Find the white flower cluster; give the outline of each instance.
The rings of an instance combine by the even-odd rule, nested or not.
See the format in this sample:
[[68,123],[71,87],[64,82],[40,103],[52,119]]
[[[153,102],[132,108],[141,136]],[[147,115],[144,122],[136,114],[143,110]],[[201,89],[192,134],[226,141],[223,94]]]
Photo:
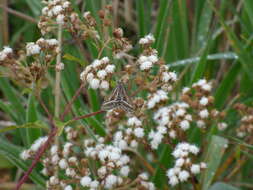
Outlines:
[[26,48],[26,52],[27,56],[35,55],[40,54],[41,50],[44,49],[52,49],[52,48],[56,49],[57,52],[58,46],[58,41],[55,39],[48,39],[40,38],[40,39],[35,42],[37,43],[31,42],[27,43]]
[[[93,159],[97,159],[102,165],[97,171],[98,175],[97,182],[99,181],[99,183],[97,183],[97,187],[99,184],[109,189],[116,187],[122,184],[123,183],[123,179],[128,176],[130,170],[128,165],[126,165],[130,162],[130,158],[126,155],[122,154],[122,150],[119,148],[112,145],[106,145],[102,143],[98,143],[98,144],[94,146],[89,146],[93,144],[93,140],[85,140],[84,144],[85,148],[85,154],[87,157],[91,157]],[[84,176],[81,180],[80,182],[82,186],[86,187],[90,187],[92,189],[96,189],[96,188],[92,186],[92,181],[93,183],[91,176]],[[116,176],[113,172],[118,171],[119,175]],[[104,141],[100,138],[100,142]]]
[[29,149],[25,150],[22,153],[21,151],[20,157],[21,159],[26,160],[32,157],[39,149],[47,140],[48,138],[46,135],[45,137],[41,137],[34,141],[34,142]]
[[135,116],[128,119],[127,124],[128,128],[126,129],[122,127],[122,130],[117,131],[114,135],[113,144],[123,150],[129,147],[133,148],[137,148],[138,146],[138,140],[139,140],[144,137],[145,133],[144,134],[144,130],[142,127],[142,122]]
[[140,186],[144,187],[144,189],[150,190],[154,190],[156,189],[154,184],[153,183],[148,181],[148,179],[149,177],[147,173],[141,173],[141,175],[140,173],[138,177],[140,180]]
[[147,108],[150,109],[154,108],[156,105],[162,102],[164,102],[168,100],[167,92],[166,92],[163,90],[159,90],[154,93],[149,95],[148,98],[147,102],[146,105],[147,103]]
[[13,52],[12,48],[8,47],[9,46],[4,46],[2,51],[0,51],[0,61],[4,61],[7,57],[13,53]]
[[178,144],[175,149],[172,153],[173,157],[176,159],[175,164],[173,168],[167,170],[167,175],[169,180],[168,183],[173,186],[177,185],[179,182],[183,182],[187,181],[190,177],[200,173],[201,170],[206,168],[206,163],[202,162],[198,164],[193,164],[190,155],[196,156],[199,152],[199,148],[197,146],[184,142]]
[[150,55],[141,55],[137,61],[140,66],[140,70],[150,70],[155,63],[158,62],[158,58],[157,53],[155,50],[154,53]]
[[70,2],[66,0],[52,0],[47,2],[47,6],[42,9],[42,15],[48,17],[52,19],[56,19],[56,22],[59,24],[63,24],[65,23],[66,11],[70,6]]
[[211,82],[207,82],[206,79],[202,79],[192,85],[192,87],[198,87],[204,91],[210,92],[212,88]]
[[70,140],[68,141],[73,140],[77,137],[78,134],[78,131],[73,129],[72,127],[68,126],[66,128],[65,126],[64,132],[65,130],[67,140]]
[[87,66],[84,71],[80,74],[80,79],[83,81],[87,81],[92,89],[96,89],[100,88],[101,89],[108,90],[109,88],[109,78],[115,70],[115,65],[109,64],[110,61],[108,57],[103,57],[102,59],[98,60],[99,59],[94,60],[92,64]]
[[181,128],[180,129],[184,131],[190,128],[190,124],[192,121],[192,117],[189,113],[188,115],[186,109],[190,106],[188,105],[189,104],[177,102],[169,106],[160,108],[154,115],[153,119],[159,124],[156,131],[152,130],[149,134],[149,138],[151,141],[151,146],[153,149],[157,149],[159,145],[162,141],[164,137],[164,136],[168,134],[170,138],[174,138],[173,139],[177,137],[177,131],[179,126]]
[[147,45],[148,43],[148,45],[153,43],[155,40],[154,36],[151,34],[149,34],[145,36],[139,40],[139,44],[142,45]]
[[167,71],[163,72],[162,75],[162,81],[166,83],[170,81],[174,81],[173,82],[177,81],[177,74],[174,72],[168,72],[169,68],[169,67],[164,65],[163,67],[165,67]]

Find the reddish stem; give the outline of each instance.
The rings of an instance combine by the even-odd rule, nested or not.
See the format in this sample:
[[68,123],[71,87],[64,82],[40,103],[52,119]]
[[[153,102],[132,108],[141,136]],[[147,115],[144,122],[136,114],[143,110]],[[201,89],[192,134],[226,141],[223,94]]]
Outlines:
[[[16,187],[15,190],[19,190],[20,189],[22,185],[28,178],[34,168],[39,161],[43,154],[47,149],[49,146],[52,141],[53,143],[53,139],[57,133],[57,128],[53,122],[52,120],[52,128],[50,133],[49,133],[47,141],[42,145],[35,155],[35,157],[31,165],[28,170],[27,170],[22,178],[21,178]],[[75,121],[89,117],[105,112],[104,110],[99,110],[99,111],[88,114],[81,116],[76,117],[71,121]],[[43,108],[47,108],[46,107],[42,100],[39,98],[40,103],[42,103]],[[50,117],[50,113],[48,116]]]
[[78,89],[75,93],[73,97],[72,98],[65,107],[64,112],[61,114],[60,119],[63,120],[64,118],[68,113],[71,109],[71,107],[73,103],[79,95],[80,94],[82,90],[85,85],[85,83],[82,83]]
[[75,121],[89,117],[99,114],[105,112],[104,110],[100,110],[96,112],[93,112],[89,114],[84,115],[73,118],[71,121]]
[[53,139],[54,137],[57,133],[57,129],[54,125],[49,135],[47,140],[40,148],[37,152],[33,161],[31,165],[28,170],[27,170],[22,178],[21,178],[16,187],[15,190],[19,190],[21,187],[24,182],[25,184],[25,182],[28,178],[34,168],[39,161],[44,152],[46,151],[49,146],[52,141],[53,143]]

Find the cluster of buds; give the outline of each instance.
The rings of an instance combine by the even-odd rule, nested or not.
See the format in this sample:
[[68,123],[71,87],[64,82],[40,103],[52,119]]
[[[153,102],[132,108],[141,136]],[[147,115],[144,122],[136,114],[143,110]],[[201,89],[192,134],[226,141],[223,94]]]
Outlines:
[[99,59],[94,60],[92,64],[87,66],[84,71],[80,74],[80,77],[83,82],[86,82],[86,80],[92,89],[97,89],[99,88],[104,90],[108,90],[109,88],[109,82],[115,70],[115,65],[110,64],[109,65],[110,61],[108,57],[103,57],[102,59],[98,60]]
[[45,137],[41,137],[34,141],[30,148],[25,150],[21,152],[20,157],[21,159],[25,160],[29,159],[33,159],[34,156],[41,146],[43,146],[43,145],[47,140],[48,137],[46,135]]
[[153,120],[158,123],[158,126],[156,131],[152,130],[149,134],[149,138],[151,141],[151,146],[153,149],[157,149],[159,145],[162,141],[164,139],[170,139],[170,138],[174,139],[180,135],[181,135],[183,131],[185,131],[190,128],[190,125],[192,121],[192,117],[191,114],[187,113],[187,109],[190,106],[186,104],[181,102],[181,103],[177,102],[169,106],[160,108],[154,115]]
[[194,110],[194,120],[196,121],[197,127],[204,129],[208,126],[209,123],[215,121],[219,121],[218,126],[220,130],[224,130],[227,126],[226,122],[222,122],[225,116],[225,112],[220,112],[213,107],[214,98],[211,94],[212,85],[204,79],[202,79],[197,82],[193,84],[191,88],[187,87],[183,89],[183,91],[181,95],[181,100],[186,103],[190,106],[190,108]]
[[47,5],[42,9],[42,15],[38,24],[39,29],[40,27],[41,32],[43,35],[52,31],[53,27],[48,23],[55,24],[61,24],[63,25],[67,23],[69,19],[68,17],[72,11],[70,7],[70,2],[66,0],[54,0],[50,1],[45,1],[43,2]]
[[[130,170],[128,165],[130,160],[130,159],[127,155],[123,154],[121,149],[112,145],[107,145],[103,144],[103,138],[100,138],[99,143],[94,145],[94,141],[89,139],[84,141],[85,153],[86,156],[98,161],[101,165],[97,170],[97,179],[100,185],[100,187],[108,188],[109,189],[111,188],[120,186],[125,183],[125,181],[128,176]],[[90,183],[82,183],[82,178],[81,181],[82,186],[86,187],[90,187]],[[91,182],[91,176],[85,176],[86,182],[89,177],[89,181]],[[116,176],[115,173],[119,173]]]
[[165,91],[161,90],[157,90],[156,92],[148,95],[148,99],[146,103],[147,108],[150,109],[156,108],[162,106],[160,105],[164,105],[167,102],[168,98],[167,93]]
[[113,33],[114,38],[113,49],[113,53],[115,58],[118,59],[119,59],[125,56],[126,53],[132,49],[132,46],[128,39],[123,36],[123,30],[120,28],[116,28]]
[[0,50],[0,65],[4,65],[5,63],[5,65],[9,63],[12,63],[13,57],[13,52],[12,48],[5,46],[1,52]]
[[151,46],[152,44],[155,40],[152,34],[150,34],[146,36],[145,37],[140,39],[139,42],[140,45],[143,45],[143,49],[144,48],[142,53],[139,57],[137,61],[137,62],[139,66],[141,71],[146,71],[146,72],[150,71],[153,66],[159,62],[158,54],[157,50],[152,48]]
[[184,182],[195,175],[200,173],[201,171],[202,170],[206,168],[206,164],[203,162],[196,164],[192,163],[192,157],[197,155],[199,153],[199,149],[197,146],[184,142],[177,145],[172,153],[173,157],[176,159],[175,164],[173,168],[168,169],[167,174],[169,181],[168,183],[173,186],[177,185],[180,182]]
[[177,74],[173,71],[169,71],[169,66],[165,65],[161,65],[160,68],[158,75],[159,77],[159,84],[164,91],[169,92],[173,89],[173,85],[177,80]]
[[46,62],[50,62],[50,61],[53,57],[53,55],[57,54],[59,52],[58,45],[58,41],[55,39],[48,39],[40,38],[34,43],[35,42],[31,42],[27,43],[26,48],[26,55],[29,56],[38,55],[42,52],[46,53],[45,54],[45,59]]
[[120,126],[118,131],[114,134],[114,138],[113,141],[114,145],[124,150],[125,149],[126,149],[129,147],[133,148],[137,148],[138,146],[138,142],[141,142],[145,136],[144,129],[142,126],[142,121],[137,118],[138,117],[132,116],[134,117],[129,118],[127,122],[127,128],[125,128],[122,126]]
[[240,125],[236,130],[237,136],[241,138],[248,136],[252,136],[253,132],[253,108],[245,105],[243,104],[238,103],[236,104],[235,104],[234,108],[240,113],[242,117],[240,121]]

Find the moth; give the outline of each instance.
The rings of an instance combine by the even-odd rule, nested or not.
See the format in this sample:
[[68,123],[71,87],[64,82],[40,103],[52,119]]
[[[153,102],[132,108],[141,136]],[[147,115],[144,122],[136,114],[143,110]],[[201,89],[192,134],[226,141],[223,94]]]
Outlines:
[[130,113],[134,111],[134,108],[132,104],[131,100],[127,94],[125,87],[123,83],[124,82],[119,81],[117,84],[117,85],[110,96],[109,96],[108,100],[104,101],[101,108],[103,110],[110,110],[115,108],[119,108],[127,112],[131,112]]

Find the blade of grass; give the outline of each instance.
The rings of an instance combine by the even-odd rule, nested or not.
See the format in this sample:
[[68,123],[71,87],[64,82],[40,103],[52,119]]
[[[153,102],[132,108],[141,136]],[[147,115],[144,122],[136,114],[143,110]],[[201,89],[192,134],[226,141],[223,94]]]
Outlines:
[[201,184],[202,190],[208,190],[208,189],[210,186],[217,170],[219,166],[224,153],[226,147],[228,142],[227,139],[224,138],[219,136],[212,136],[212,137],[207,150],[207,153],[204,160],[207,164],[207,168],[204,172],[201,177]]
[[223,107],[227,98],[230,94],[230,93],[239,74],[241,69],[241,65],[239,63],[235,63],[225,76],[223,80],[222,80],[215,93],[214,98],[215,96],[215,101],[214,103],[217,108],[220,109]]

